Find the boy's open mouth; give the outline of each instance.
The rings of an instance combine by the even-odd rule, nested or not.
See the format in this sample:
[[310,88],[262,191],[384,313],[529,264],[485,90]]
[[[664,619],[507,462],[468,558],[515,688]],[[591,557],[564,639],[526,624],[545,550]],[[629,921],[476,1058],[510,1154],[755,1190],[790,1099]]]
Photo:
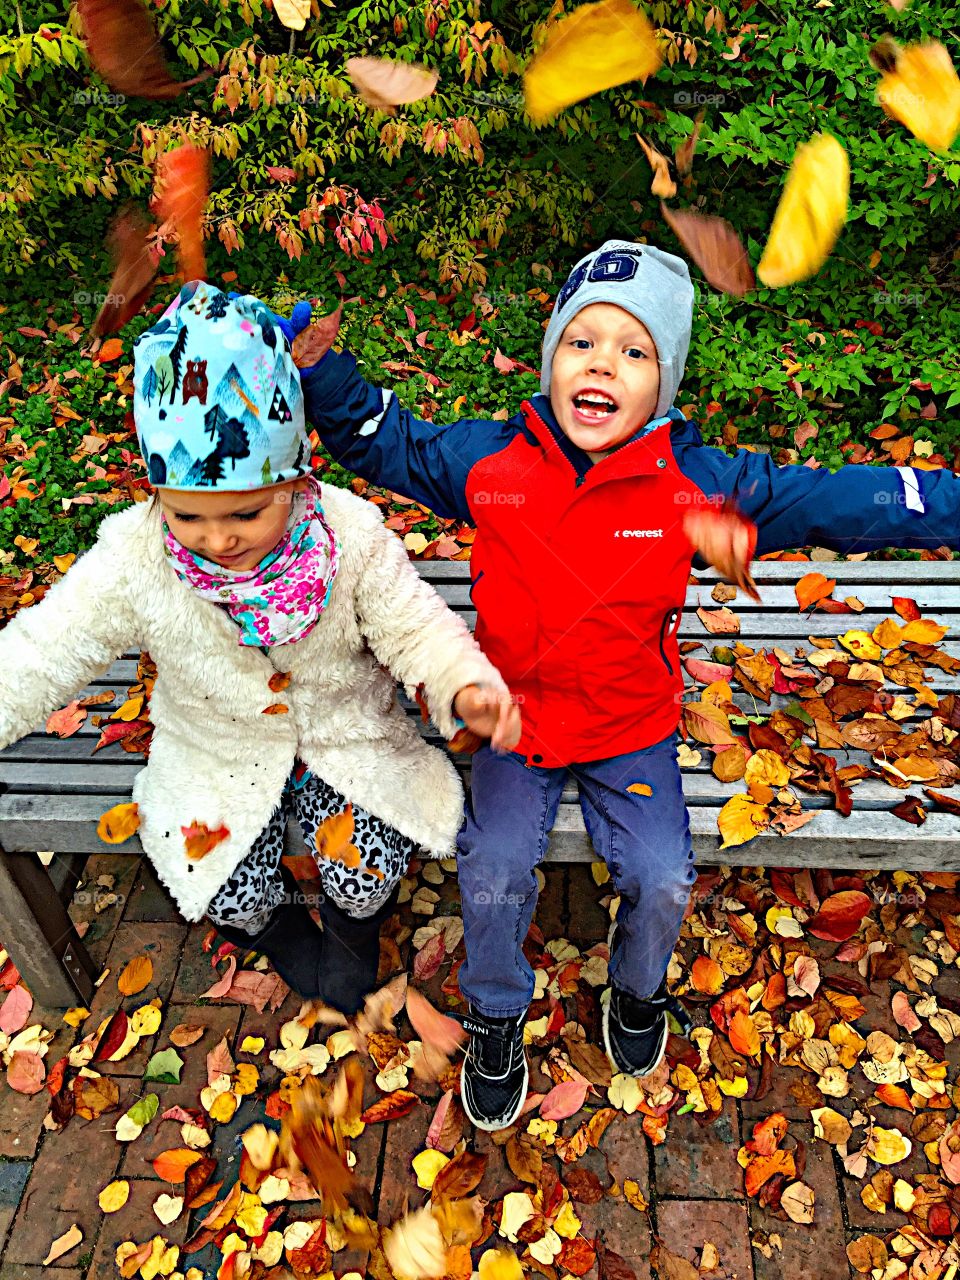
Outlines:
[[609,394],[595,389],[587,389],[574,395],[572,399],[574,410],[581,421],[587,423],[597,423],[605,421],[608,417],[617,412],[619,406]]

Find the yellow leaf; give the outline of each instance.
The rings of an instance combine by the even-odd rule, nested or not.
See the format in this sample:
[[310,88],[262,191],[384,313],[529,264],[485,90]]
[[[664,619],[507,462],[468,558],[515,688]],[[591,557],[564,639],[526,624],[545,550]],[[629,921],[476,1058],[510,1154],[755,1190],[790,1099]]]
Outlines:
[[849,189],[849,163],[845,149],[832,135],[823,133],[797,148],[756,275],[770,288],[778,288],[795,283],[815,274],[827,259],[847,218]]
[[46,1266],[51,1262],[61,1257],[83,1241],[83,1233],[75,1222],[70,1228],[53,1242],[46,1257],[43,1261],[42,1265]]
[[106,843],[115,844],[121,843],[130,838],[138,830],[140,823],[137,803],[124,803],[112,807],[100,817],[97,828],[98,837]]
[[785,786],[790,780],[790,774],[787,766],[778,754],[772,750],[766,749],[759,749],[746,764],[745,778],[748,785],[758,781],[776,789]]
[[642,1193],[638,1182],[630,1179],[626,1179],[623,1184],[623,1193],[628,1203],[638,1211],[643,1212],[648,1208],[648,1202]]
[[91,1011],[84,1007],[74,1007],[67,1010],[63,1017],[63,1021],[75,1028],[79,1027],[90,1015]]
[[111,1213],[115,1212],[124,1206],[128,1200],[130,1188],[127,1180],[114,1180],[101,1190],[98,1197],[99,1206],[104,1213]]
[[719,848],[724,849],[741,845],[761,834],[770,825],[770,814],[766,806],[758,804],[748,796],[737,794],[726,802],[718,814],[718,827],[724,843]]
[[583,5],[548,27],[545,43],[527,67],[524,79],[526,112],[535,124],[544,123],[564,108],[605,89],[636,79],[644,79],[658,71],[661,60],[654,29],[644,14],[629,0],[601,0],[597,4]]
[[906,623],[902,630],[902,641],[907,642],[913,642],[923,644],[936,644],[945,636],[948,630],[947,626],[936,623],[931,619],[921,618]]
[[443,1277],[446,1273],[446,1249],[439,1225],[429,1206],[405,1216],[384,1234],[384,1253],[387,1261],[396,1275],[407,1280],[426,1280],[433,1277]]
[[298,31],[303,30],[311,11],[311,0],[274,0],[274,9],[278,17],[286,28]]
[[267,1129],[265,1125],[259,1123],[253,1125],[242,1133],[241,1141],[254,1168],[260,1171],[266,1171],[272,1168],[279,1143],[279,1136],[276,1131]]
[[509,1192],[503,1197],[501,1222],[498,1229],[501,1235],[515,1243],[517,1242],[517,1234],[521,1227],[534,1216],[535,1211],[534,1206],[529,1196],[524,1192]]
[[869,1136],[865,1149],[866,1154],[877,1163],[885,1166],[897,1163],[907,1158],[912,1150],[912,1142],[898,1130],[875,1126]]
[[159,1028],[162,1018],[161,1010],[155,1004],[148,1004],[136,1009],[130,1020],[130,1029],[136,1033],[138,1037],[153,1035]]
[[557,1215],[552,1225],[556,1233],[565,1239],[572,1239],[576,1237],[583,1224],[576,1214],[570,1201],[565,1201],[560,1211]]
[[234,1077],[233,1090],[240,1097],[252,1094],[256,1089],[259,1082],[259,1073],[257,1068],[254,1064],[246,1063],[241,1063],[237,1067]]
[[524,1280],[524,1272],[519,1260],[513,1252],[503,1249],[491,1249],[482,1254],[479,1263],[478,1272],[479,1280]]
[[627,788],[627,793],[636,794],[642,796],[652,796],[653,792],[653,788],[650,784],[642,782],[637,782],[630,784]]
[[118,977],[118,988],[121,994],[125,996],[134,995],[145,989],[152,982],[153,972],[153,964],[149,956],[141,954],[130,960]]
[[237,1108],[238,1100],[236,1095],[231,1092],[224,1092],[216,1097],[209,1109],[209,1113],[212,1119],[219,1123],[228,1123],[232,1118]]
[[850,630],[839,637],[839,643],[858,658],[869,660],[879,659],[882,655],[882,650],[868,632],[860,630]]
[[39,540],[35,539],[29,539],[22,535],[17,535],[14,539],[14,544],[28,556],[34,556],[39,546]]
[[449,1161],[449,1157],[439,1151],[431,1149],[427,1149],[422,1151],[412,1159],[412,1166],[417,1179],[417,1184],[423,1189],[430,1191],[439,1172]]
[[267,1215],[267,1211],[257,1195],[250,1193],[244,1193],[241,1202],[241,1207],[235,1216],[234,1221],[249,1237],[255,1238],[262,1234]]
[[896,648],[902,642],[902,626],[890,618],[886,618],[873,629],[872,637],[879,646],[884,649]]
[[265,1042],[264,1037],[253,1036],[247,1035],[240,1044],[240,1052],[255,1054],[259,1053],[264,1048]]
[[72,565],[76,558],[75,553],[68,553],[63,555],[55,556],[53,558],[55,566],[60,573],[65,573],[70,566]]
[[960,128],[960,80],[946,48],[939,41],[901,48],[893,40],[882,41],[882,50],[875,49],[871,60],[884,71],[877,88],[877,98],[887,115],[900,121],[920,140],[934,150],[947,152]]
[[610,874],[606,863],[599,861],[591,862],[591,874],[595,884],[599,887],[606,883],[610,880]]

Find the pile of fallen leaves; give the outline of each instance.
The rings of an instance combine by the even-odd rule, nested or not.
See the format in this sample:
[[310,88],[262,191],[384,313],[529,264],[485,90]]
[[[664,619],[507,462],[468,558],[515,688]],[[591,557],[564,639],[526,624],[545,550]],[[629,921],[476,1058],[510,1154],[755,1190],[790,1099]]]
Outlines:
[[[946,1280],[954,1274],[960,1225],[960,1093],[949,1047],[960,1040],[960,999],[946,991],[960,962],[960,875],[717,870],[699,878],[669,976],[697,1023],[689,1035],[670,1034],[666,1062],[642,1081],[615,1074],[598,1044],[608,953],[604,942],[582,950],[563,937],[546,940],[534,925],[524,946],[537,980],[525,1035],[531,1060],[531,1087],[523,1114],[514,1126],[494,1135],[512,1176],[489,1197],[478,1192],[487,1163],[459,1100],[459,1069],[464,1033],[449,1013],[464,1009],[456,978],[463,959],[463,931],[451,882],[456,864],[429,862],[404,884],[405,911],[384,930],[380,974],[393,974],[353,1020],[309,1002],[276,1027],[275,1038],[245,1036],[232,1052],[225,1039],[208,1052],[196,1103],[162,1109],[153,1082],[179,1082],[186,1055],[204,1034],[203,1006],[169,1026],[159,999],[140,1003],[153,975],[148,955],[134,957],[116,979],[122,1006],[90,1028],[88,1009],[69,1010],[64,1021],[82,1030],[81,1040],[48,1071],[44,1060],[53,1032],[28,1023],[32,1004],[9,960],[0,971],[0,1047],[10,1088],[51,1094],[46,1129],[109,1115],[119,1142],[133,1142],[167,1121],[178,1127],[169,1147],[155,1158],[157,1231],[122,1242],[116,1257],[121,1276],[199,1278],[190,1256],[212,1243],[220,1252],[219,1279],[337,1273],[337,1255],[346,1248],[368,1252],[367,1274],[382,1280],[453,1276],[496,1278],[599,1274],[630,1280],[633,1270],[608,1242],[584,1229],[584,1206],[620,1196],[641,1215],[649,1209],[639,1181],[601,1177],[579,1163],[615,1124],[634,1126],[656,1145],[669,1141],[672,1116],[689,1113],[708,1126],[739,1098],[762,1102],[782,1072],[790,1075],[789,1096],[809,1118],[791,1127],[774,1107],[729,1159],[742,1165],[745,1191],[783,1222],[817,1222],[818,1202],[804,1175],[810,1145],[834,1147],[878,1229],[850,1245],[853,1266],[890,1280]],[[368,1190],[355,1177],[352,1145],[368,1126],[391,1123],[424,1105],[434,1108],[423,1149],[411,1151],[410,1208],[396,1220],[379,1221]],[[215,942],[212,929],[204,943],[219,977],[203,996],[277,1010],[289,993],[264,960]],[[160,1046],[146,1064],[141,1098],[121,1113],[117,1083],[100,1069],[156,1035]],[[239,1161],[225,1162],[216,1134],[244,1102],[252,1104]],[[659,1242],[653,1257],[662,1277],[693,1279],[696,1271]],[[122,1211],[130,1188],[122,1178],[98,1189],[103,1212]],[[890,1015],[898,1033],[872,1029],[878,991],[890,989]],[[191,1231],[183,1247],[168,1242],[161,1229],[192,1213]],[[53,1244],[56,1257],[81,1243],[74,1228]],[[756,1232],[757,1249],[783,1247],[776,1232]],[[897,1208],[907,1224],[884,1231],[884,1213]],[[593,878],[603,887],[607,868],[597,863]]]

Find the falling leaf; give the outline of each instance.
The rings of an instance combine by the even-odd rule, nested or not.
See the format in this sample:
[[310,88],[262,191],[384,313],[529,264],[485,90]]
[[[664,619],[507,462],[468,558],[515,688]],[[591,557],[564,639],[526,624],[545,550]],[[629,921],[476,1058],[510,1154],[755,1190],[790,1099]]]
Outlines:
[[654,29],[645,15],[628,0],[600,0],[600,3],[581,6],[548,27],[544,44],[529,63],[524,78],[526,112],[535,124],[543,124],[564,108],[605,89],[636,79],[644,80],[658,70],[661,60]]
[[143,97],[157,100],[173,98],[186,88],[206,78],[210,73],[206,71],[190,80],[178,83],[173,80],[163,58],[161,43],[145,8],[134,0],[78,0],[77,8],[82,22],[84,38],[91,63],[114,91],[127,97]]
[[651,193],[656,196],[668,199],[676,195],[677,190],[676,185],[669,173],[669,165],[666,157],[650,144],[638,133],[636,136],[653,171],[653,180],[651,184]]
[[408,63],[373,57],[351,57],[346,64],[346,70],[358,93],[368,106],[383,109],[414,102],[429,96],[434,92],[438,81],[438,72],[416,63]]
[[673,210],[661,202],[661,213],[681,243],[700,268],[708,282],[715,288],[732,296],[741,297],[757,286],[754,272],[740,237],[728,221],[720,217],[704,215],[693,209]]
[[151,983],[153,976],[153,966],[151,958],[143,953],[132,958],[124,968],[118,978],[118,988],[121,994],[125,996],[133,995],[142,991]]
[[229,838],[231,832],[224,824],[215,829],[208,828],[205,823],[195,822],[187,826],[182,826],[181,831],[185,839],[185,850],[188,858],[195,861],[203,858],[221,843]]
[[797,148],[757,272],[758,277],[768,288],[780,288],[805,279],[819,271],[828,257],[847,218],[849,187],[849,163],[845,149],[831,134],[822,133]]
[[178,264],[180,275],[185,282],[202,280],[206,274],[201,225],[202,216],[210,185],[210,156],[207,150],[190,142],[185,143],[160,155],[156,165],[156,203],[160,220],[178,234]]
[[284,26],[291,30],[300,31],[304,29],[305,24],[311,13],[311,5],[310,0],[273,0],[274,11]]
[[75,1222],[69,1229],[51,1244],[48,1254],[43,1260],[42,1265],[47,1266],[53,1261],[61,1257],[81,1243],[83,1239],[83,1233]]
[[[331,348],[337,336],[341,322],[342,306],[338,305],[335,311],[318,319],[297,334],[292,345],[293,360],[298,369],[308,368],[318,363]],[[272,677],[270,684],[271,689],[275,692],[281,691],[286,685],[274,686]]]
[[87,713],[86,709],[80,707],[79,702],[75,700],[71,702],[65,707],[51,714],[46,723],[47,732],[63,738],[71,736],[77,732],[84,723]]
[[[756,548],[757,527],[733,505],[725,504],[721,507],[707,506],[685,513],[683,521],[684,533],[699,554],[725,578],[730,580],[755,601],[760,599],[756,586],[751,576],[749,567]],[[720,614],[730,611],[720,610]]]
[[780,1197],[780,1206],[793,1222],[806,1224],[814,1222],[814,1212],[815,1194],[812,1188],[802,1182],[793,1182],[785,1187]]
[[125,1180],[114,1180],[101,1190],[98,1197],[99,1206],[104,1213],[112,1213],[117,1211],[125,1205],[129,1197],[130,1187],[129,1182]]
[[384,1233],[384,1253],[389,1264],[399,1280],[428,1280],[446,1275],[446,1249],[438,1221],[428,1207],[405,1215],[400,1221]]
[[944,44],[935,41],[901,48],[890,36],[885,36],[870,51],[871,64],[882,73],[876,97],[888,116],[903,123],[911,133],[933,150],[947,152],[960,129],[960,80]]
[[97,836],[106,843],[117,844],[124,842],[138,831],[140,823],[138,805],[134,803],[122,803],[114,806],[103,814],[98,821]]
[[[107,246],[114,265],[113,273],[104,301],[92,327],[92,336],[97,337],[116,332],[124,327],[128,321],[138,314],[150,293],[158,270],[158,263],[149,249],[148,238],[155,234],[157,228],[135,205],[127,204],[119,213],[112,224],[107,236]],[[104,359],[101,347],[100,360]]]

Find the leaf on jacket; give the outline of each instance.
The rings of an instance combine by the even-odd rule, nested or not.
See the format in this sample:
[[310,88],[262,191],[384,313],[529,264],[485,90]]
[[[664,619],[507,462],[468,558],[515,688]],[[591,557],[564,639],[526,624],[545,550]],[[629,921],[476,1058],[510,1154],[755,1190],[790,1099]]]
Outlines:
[[338,305],[335,311],[318,319],[297,334],[292,345],[293,360],[298,369],[305,369],[317,364],[331,348],[338,334],[342,315],[342,305]]
[[66,706],[51,714],[46,723],[46,729],[48,733],[64,738],[71,736],[78,731],[85,721],[87,713],[85,709],[81,707],[78,701],[74,700]]
[[847,218],[849,189],[849,162],[845,148],[831,134],[821,133],[797,148],[757,271],[758,278],[769,288],[780,288],[810,277],[820,270],[830,253]]
[[178,271],[185,282],[202,280],[206,273],[201,224],[210,184],[210,156],[207,150],[190,142],[185,143],[160,155],[156,167],[155,194],[158,213],[167,230],[178,234]]
[[346,70],[357,92],[367,105],[388,111],[395,106],[414,102],[429,96],[434,92],[439,78],[437,71],[415,63],[408,63],[373,57],[352,57],[346,61]]
[[900,122],[921,141],[935,151],[948,152],[960,128],[960,80],[945,45],[934,41],[902,48],[889,36],[884,36],[870,50],[870,62],[882,74],[877,89],[877,99],[887,115]]
[[91,63],[115,92],[131,97],[144,97],[157,100],[174,98],[184,89],[205,79],[211,74],[208,70],[183,83],[174,81],[164,60],[161,43],[145,8],[135,0],[78,0],[78,11],[82,22],[84,38]]
[[185,840],[185,849],[187,857],[193,860],[200,860],[230,836],[230,831],[224,824],[215,829],[210,829],[203,823],[195,822],[187,826],[180,827]]
[[566,107],[605,89],[636,79],[644,80],[659,70],[661,59],[654,29],[644,14],[629,0],[602,0],[594,4],[582,5],[547,28],[546,39],[527,67],[524,77],[525,110],[535,124],[542,124]]

